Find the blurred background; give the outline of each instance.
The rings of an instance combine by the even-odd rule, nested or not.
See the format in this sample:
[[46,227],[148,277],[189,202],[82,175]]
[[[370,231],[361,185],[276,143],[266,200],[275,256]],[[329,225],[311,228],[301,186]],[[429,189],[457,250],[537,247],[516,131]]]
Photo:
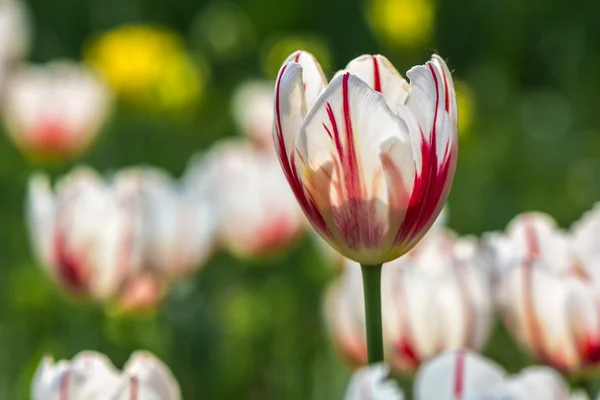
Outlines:
[[[300,47],[317,55],[328,77],[360,53],[385,54],[401,73],[439,52],[448,62],[456,82],[460,116],[460,150],[455,182],[449,200],[449,226],[463,234],[502,229],[516,213],[528,210],[546,211],[566,227],[600,199],[600,97],[600,32],[597,28],[600,3],[544,0],[350,0],[230,0],[30,0],[24,2],[28,17],[29,51],[23,50],[23,58],[36,64],[62,59],[81,61],[104,75],[116,99],[111,116],[94,145],[83,156],[52,162],[21,153],[5,133],[0,136],[0,399],[28,399],[31,375],[43,354],[65,359],[86,348],[105,352],[119,367],[135,349],[149,349],[169,365],[180,383],[184,399],[341,399],[351,372],[329,342],[322,315],[322,292],[335,273],[307,234],[285,251],[268,258],[242,259],[218,250],[192,279],[176,284],[158,310],[134,315],[104,312],[66,297],[43,273],[29,243],[25,219],[27,181],[32,172],[42,170],[57,178],[79,163],[89,165],[103,173],[138,164],[160,166],[179,178],[191,156],[222,138],[242,135],[231,108],[234,89],[249,79],[273,80],[284,58]],[[529,361],[498,326],[485,352],[513,372]]]

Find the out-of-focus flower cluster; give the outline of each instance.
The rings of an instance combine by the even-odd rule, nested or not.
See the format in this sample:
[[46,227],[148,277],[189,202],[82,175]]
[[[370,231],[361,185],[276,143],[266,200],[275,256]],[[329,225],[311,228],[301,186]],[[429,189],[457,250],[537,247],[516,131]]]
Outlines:
[[180,180],[173,179],[167,172],[153,167],[130,167],[105,178],[89,167],[78,167],[52,185],[48,177],[40,173],[30,179],[28,212],[32,242],[42,264],[55,282],[76,298],[101,304],[120,311],[135,312],[154,309],[164,297],[172,283],[185,279],[208,260],[215,249],[221,247],[242,258],[264,258],[290,248],[308,225],[286,182],[273,149],[271,109],[273,100],[272,87],[269,82],[256,81],[242,85],[234,96],[232,108],[240,130],[246,135],[217,142],[209,149],[193,157]]
[[90,351],[83,351],[69,361],[63,360],[55,363],[53,359],[49,357],[44,358],[40,363],[32,381],[31,390],[31,400],[38,400],[132,400],[181,400],[180,386],[167,366],[151,354],[146,352],[138,352],[132,355],[121,372],[116,369],[108,358],[102,354]]
[[[521,400],[539,399],[550,400],[585,400],[590,398],[585,394],[579,391],[570,392],[569,386],[558,373],[549,367],[531,366],[511,376],[498,364],[474,352],[463,350],[445,352],[427,362],[419,370],[414,380],[412,398],[416,400],[498,400],[502,399]],[[401,400],[405,396],[389,375],[389,371],[385,365],[377,364],[357,371],[349,384],[345,398],[347,400]]]

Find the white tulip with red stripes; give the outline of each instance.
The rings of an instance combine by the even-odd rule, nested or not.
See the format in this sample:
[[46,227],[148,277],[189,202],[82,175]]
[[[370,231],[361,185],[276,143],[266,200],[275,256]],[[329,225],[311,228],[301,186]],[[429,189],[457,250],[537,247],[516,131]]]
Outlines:
[[367,367],[363,367],[355,372],[346,391],[345,400],[403,400],[404,396],[397,384],[390,376],[390,368],[384,364],[377,364]]
[[414,400],[500,400],[504,399],[519,400],[565,400],[569,398],[566,384],[557,372],[547,367],[529,367],[514,376],[508,376],[501,366],[475,353],[462,350],[445,353],[429,361],[422,366],[416,377],[413,388]]
[[116,303],[122,310],[139,311],[153,307],[162,298],[166,284],[189,274],[211,254],[217,225],[213,220],[211,202],[189,197],[162,170],[147,168],[132,168],[121,171],[108,181],[90,169],[80,167],[61,179],[53,190],[47,177],[41,174],[34,175],[30,181],[28,212],[31,239],[42,264],[51,278],[70,294],[78,298],[103,303]]
[[45,357],[40,363],[32,381],[31,390],[31,400],[181,400],[180,388],[168,367],[150,353],[144,352],[134,353],[124,367],[122,372],[118,371],[106,356],[92,351],[88,351],[77,354],[71,361],[62,360],[56,363],[49,357]]
[[600,242],[594,228],[600,217],[596,210],[588,214],[569,231],[559,229],[552,217],[539,213],[527,213],[517,216],[508,226],[506,234],[487,234],[486,244],[496,275],[495,281],[497,302],[508,329],[538,360],[564,372],[576,372],[600,365],[600,294],[598,286],[595,257]]
[[298,206],[272,151],[266,151],[252,147],[249,141],[239,140],[224,140],[214,145],[210,151],[193,158],[188,167],[185,176],[186,187],[193,192],[204,178],[212,182],[209,186],[219,190],[213,190],[217,199],[219,219],[218,236],[220,244],[237,256],[243,258],[258,258],[271,256],[289,248],[295,243],[307,226],[306,219]]
[[28,66],[19,70],[8,84],[5,102],[5,121],[11,138],[23,151],[36,157],[55,158],[68,158],[77,156],[86,150],[99,133],[102,127],[108,118],[111,106],[112,95],[104,82],[94,73],[82,65],[69,62],[56,62],[43,66]]
[[306,51],[296,51],[284,63],[276,80],[274,112],[274,142],[282,168],[299,203],[316,230],[328,243],[345,256],[364,265],[373,265],[395,259],[410,250],[429,228],[441,210],[449,192],[454,174],[457,155],[457,106],[452,77],[443,59],[435,54],[425,65],[413,67],[408,73],[410,86],[385,57],[365,55],[353,60],[328,83],[317,60]]

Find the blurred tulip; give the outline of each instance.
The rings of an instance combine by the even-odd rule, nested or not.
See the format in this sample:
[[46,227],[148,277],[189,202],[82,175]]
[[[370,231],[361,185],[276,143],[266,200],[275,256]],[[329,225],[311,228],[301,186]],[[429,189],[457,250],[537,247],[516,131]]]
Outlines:
[[246,141],[226,141],[216,145],[208,154],[196,158],[189,164],[186,181],[189,188],[197,187],[199,182],[209,175],[218,189],[217,195],[219,207],[219,236],[222,244],[231,252],[241,257],[256,257],[267,256],[286,248],[296,240],[305,227],[305,219],[295,201],[274,155],[270,153],[255,150]]
[[539,399],[550,400],[562,400],[568,398],[567,386],[558,373],[548,367],[529,367],[516,376],[508,377],[501,366],[475,353],[463,350],[445,353],[424,364],[417,374],[414,385],[414,400],[498,400],[502,399],[521,400]]
[[58,62],[43,66],[30,66],[22,68],[11,80],[7,88],[5,107],[5,121],[12,140],[25,152],[35,157],[48,158],[71,158],[79,155],[86,150],[98,134],[108,117],[111,104],[111,96],[106,86],[96,75],[82,66],[68,62]]
[[404,400],[403,394],[396,383],[389,376],[389,368],[384,364],[376,364],[376,365],[362,368],[355,372],[350,383],[345,396],[345,400]]
[[56,364],[51,357],[43,358],[33,378],[31,389],[31,400],[177,400],[181,399],[180,388],[168,367],[150,353],[144,352],[138,352],[134,353],[124,367],[122,373],[117,370],[106,356],[96,352],[86,351],[75,356],[72,361],[61,360]]
[[101,73],[118,96],[132,103],[154,111],[180,111],[198,103],[203,95],[205,83],[205,76],[196,59],[192,60],[183,45],[182,39],[168,29],[144,25],[130,25],[119,27],[103,34],[88,44],[86,51],[86,62]]
[[261,148],[273,151],[273,137],[272,133],[273,125],[273,84],[268,81],[261,81],[258,80],[246,82],[237,87],[233,96],[233,101],[232,106],[235,119],[241,131],[245,134]]
[[[4,0],[0,2],[0,79],[4,79],[9,72],[21,61],[25,58],[30,46],[30,25],[24,2],[19,0]],[[4,82],[0,85],[4,88]]]
[[[492,304],[489,294],[489,279],[474,241],[468,238],[458,239],[444,227],[427,234],[420,243],[403,258],[384,264],[382,275],[382,301],[384,336],[387,357],[393,368],[403,371],[413,371],[423,361],[445,350],[463,348],[481,349],[488,338],[492,320]],[[343,276],[328,292],[326,314],[338,347],[349,360],[360,365],[366,362],[366,349],[364,319],[364,306],[361,294],[362,282],[359,265],[349,261]]]
[[[538,359],[564,372],[575,372],[600,364],[600,316],[597,311],[600,301],[600,291],[590,272],[596,265],[586,265],[583,257],[578,257],[573,245],[574,238],[586,231],[585,224],[575,228],[576,236],[559,229],[551,217],[538,213],[530,213],[517,216],[508,226],[506,235],[490,234],[486,239],[488,251],[496,272],[497,299],[507,327]],[[584,248],[586,243],[580,237],[579,244]]]
[[111,182],[104,180],[89,169],[79,168],[61,180],[53,193],[47,178],[38,174],[30,180],[29,205],[30,232],[35,249],[48,273],[61,286],[76,297],[104,303],[113,303],[124,311],[141,311],[154,307],[162,298],[167,284],[186,275],[210,254],[216,224],[212,223],[210,204],[191,200],[181,194],[164,173],[150,169],[130,169],[117,174]]
[[328,84],[316,59],[309,52],[297,51],[286,60],[278,75],[276,87],[274,141],[281,165],[299,203],[318,233],[344,256],[366,265],[374,265],[397,258],[412,248],[429,228],[441,210],[449,192],[456,164],[457,148],[457,105],[451,75],[443,60],[435,54],[426,65],[412,68],[407,74],[411,80],[410,87],[385,57],[364,55],[354,60]]

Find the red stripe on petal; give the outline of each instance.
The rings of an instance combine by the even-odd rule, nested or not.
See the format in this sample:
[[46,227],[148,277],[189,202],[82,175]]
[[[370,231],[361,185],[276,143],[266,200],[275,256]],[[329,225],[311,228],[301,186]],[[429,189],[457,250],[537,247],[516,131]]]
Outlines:
[[374,79],[374,90],[381,93],[382,91],[381,84],[381,80],[379,66],[376,56],[372,56],[373,65]]
[[71,371],[66,371],[61,378],[59,392],[59,400],[68,400],[69,398],[69,386],[71,375]]
[[279,160],[287,180],[295,196],[301,207],[307,216],[322,234],[329,236],[329,231],[323,217],[312,200],[308,198],[304,190],[304,186],[298,175],[294,162],[294,152],[288,156],[283,135],[280,106],[280,92],[281,80],[288,65],[283,66],[277,79],[275,94],[275,105],[276,133],[277,139],[276,144],[276,148]]
[[326,131],[329,137],[333,140],[333,137],[331,132],[325,123],[322,124],[322,125]]
[[54,248],[56,269],[61,285],[62,284],[69,290],[76,292],[83,292],[87,286],[87,278],[83,269],[84,259],[69,248],[66,235],[61,228],[58,228],[55,234]]
[[346,190],[349,199],[362,199],[361,181],[359,175],[359,170],[357,154],[355,145],[349,100],[349,80],[350,74],[346,73],[343,78],[342,90],[343,100],[344,128],[345,128],[347,153],[345,165]]
[[137,378],[136,377],[132,377],[130,383],[130,400],[138,400],[139,396],[139,382]]
[[298,63],[303,52],[304,52],[303,50],[299,50],[296,55],[294,59],[294,62]]
[[432,129],[430,133],[430,137],[426,137],[421,126],[421,172],[416,174],[407,212],[401,227],[396,237],[396,245],[405,247],[407,251],[411,248],[433,222],[434,215],[440,208],[440,203],[447,192],[447,185],[454,163],[452,151],[449,142],[446,147],[441,164],[438,159],[437,148],[437,127],[440,98],[439,87],[439,77],[430,61],[428,64],[436,90],[436,97]]
[[464,351],[458,351],[456,358],[455,369],[453,389],[453,394],[454,400],[461,400],[463,396],[464,392],[465,368],[466,360]]

